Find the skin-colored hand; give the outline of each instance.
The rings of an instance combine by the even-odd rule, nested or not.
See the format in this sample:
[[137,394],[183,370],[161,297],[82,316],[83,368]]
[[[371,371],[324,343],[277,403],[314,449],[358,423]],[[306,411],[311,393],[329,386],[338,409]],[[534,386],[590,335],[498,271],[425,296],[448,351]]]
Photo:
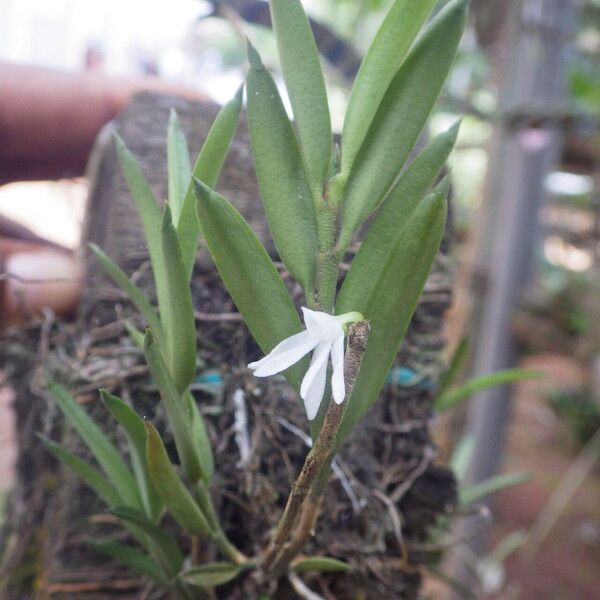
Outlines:
[[[117,115],[132,94],[142,90],[151,90],[201,99],[206,98],[201,93],[162,82],[156,78],[117,78],[94,72],[68,73],[26,66],[19,66],[0,62],[0,79],[2,86],[0,97],[0,185],[14,181],[55,179],[82,175],[95,138],[102,126]],[[22,322],[46,306],[61,314],[67,314],[75,307],[81,292],[80,270],[72,253],[37,237],[0,216],[0,326]]]
[[82,283],[79,265],[71,252],[38,237],[27,230],[5,219],[0,216],[0,327],[18,324],[39,313],[46,307],[60,315],[69,314],[76,305],[80,296]]

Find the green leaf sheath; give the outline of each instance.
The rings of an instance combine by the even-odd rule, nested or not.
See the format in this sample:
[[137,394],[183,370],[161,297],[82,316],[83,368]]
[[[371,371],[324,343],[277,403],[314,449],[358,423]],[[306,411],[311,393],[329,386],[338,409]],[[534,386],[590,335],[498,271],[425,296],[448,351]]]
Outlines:
[[[224,105],[219,112],[207,136],[193,168],[193,175],[211,187],[215,187],[237,128],[242,105],[243,86],[240,86],[233,99]],[[177,230],[180,242],[185,268],[189,280],[193,269],[200,233],[195,210],[195,200],[192,181],[189,180],[180,219],[177,224]]]
[[320,197],[323,192],[323,184],[330,162],[332,150],[332,135],[329,109],[326,90],[316,45],[309,22],[299,0],[271,0],[270,5],[273,25],[286,86],[292,107],[296,128],[312,190]]
[[103,402],[111,414],[121,426],[125,432],[128,440],[131,464],[143,502],[145,514],[152,522],[156,522],[162,507],[161,501],[152,483],[148,469],[146,458],[146,432],[143,419],[138,416],[136,412],[119,398],[109,393],[105,390],[100,390],[101,397]]
[[166,204],[161,229],[162,248],[168,286],[166,300],[168,304],[165,311],[161,307],[161,315],[164,311],[163,321],[167,342],[167,362],[173,379],[180,394],[184,391],[194,378],[196,370],[196,335],[194,311],[190,288],[184,266],[176,230],[171,220],[170,208]]
[[192,439],[196,446],[196,451],[200,459],[203,471],[203,477],[206,483],[210,483],[214,474],[214,459],[210,440],[204,419],[198,408],[197,402],[191,392],[187,391],[183,394],[184,401],[188,403],[189,407],[190,421],[190,427],[192,434]]
[[99,552],[130,568],[147,577],[152,581],[162,586],[166,586],[169,582],[168,578],[164,572],[162,566],[132,546],[121,544],[109,539],[101,539],[92,541],[94,549]]
[[182,396],[178,391],[166,365],[165,361],[157,344],[150,331],[146,331],[144,342],[144,353],[151,373],[155,381],[162,399],[180,460],[185,474],[189,481],[193,483],[204,477],[204,468],[192,437],[192,431],[190,427],[190,416],[189,407]]
[[189,152],[186,139],[177,115],[176,111],[171,108],[167,136],[168,183],[168,197],[172,212],[173,218],[173,222],[176,226],[179,221],[191,175],[191,169]]
[[353,85],[344,123],[343,133],[342,174],[348,176],[355,158],[373,120],[374,116],[389,85],[409,50],[420,29],[437,0],[396,0],[389,10],[371,45],[361,65]]
[[298,560],[293,563],[292,568],[296,573],[311,571],[326,572],[347,572],[352,570],[352,566],[343,561],[328,557],[314,556],[316,557],[309,557]]
[[346,186],[346,195],[343,205],[342,231],[340,236],[342,248],[346,246],[354,231],[381,202],[394,182],[422,130],[442,88],[455,56],[466,22],[468,0],[453,0],[440,12],[414,46],[391,83],[383,98],[355,161]]
[[[373,220],[357,254],[353,260],[337,299],[336,312],[340,314],[354,310],[356,306],[363,306],[383,268],[389,255],[394,249],[399,230],[406,225],[408,219],[435,180],[443,166],[454,144],[458,130],[458,123],[446,132],[434,138],[415,159],[398,181],[382,205],[380,210]],[[448,185],[446,181],[439,193],[447,192]]]
[[205,517],[175,470],[169,459],[159,434],[152,424],[146,421],[145,425],[147,434],[146,451],[146,457],[149,470],[154,486],[173,518],[186,533],[210,536],[210,527]]
[[228,562],[213,562],[191,567],[185,570],[179,575],[179,579],[187,584],[199,587],[212,587],[225,584],[235,579],[244,568]]
[[477,377],[470,379],[462,385],[439,395],[435,400],[434,407],[436,411],[442,411],[447,410],[472,395],[484,389],[500,385],[505,385],[524,380],[538,378],[542,376],[541,372],[537,371],[515,368]]
[[[235,303],[251,333],[263,351],[267,353],[283,339],[300,332],[303,328],[294,305],[282,279],[266,251],[250,227],[232,205],[222,196],[212,191],[200,181],[196,181],[196,188],[198,217],[208,249],[230,295]],[[300,362],[286,371],[286,376],[297,387],[306,368],[306,362]]]
[[155,196],[150,187],[147,180],[133,155],[125,145],[121,137],[115,136],[118,156],[124,176],[141,220],[151,261],[159,307],[165,306],[168,287],[162,253],[161,232],[162,215]]
[[369,340],[358,376],[338,433],[336,444],[337,448],[355,424],[360,420],[375,401],[385,381],[386,376],[393,363],[420,297],[443,236],[447,212],[446,199],[438,194],[432,194],[415,209],[406,226],[400,231],[395,250],[389,257],[364,307],[353,308],[364,314],[371,327]]
[[145,517],[145,515],[139,511],[126,507],[114,507],[109,512],[125,522],[134,526],[137,530],[141,530],[148,540],[148,544],[152,551],[153,557],[154,555],[171,578],[181,571],[183,564],[183,557],[175,540],[171,535],[167,534]]
[[95,255],[103,268],[116,285],[117,285],[127,294],[134,305],[140,312],[146,320],[160,343],[164,345],[164,334],[161,322],[157,312],[148,300],[145,294],[135,285],[122,269],[95,244],[90,243],[89,247]]
[[110,507],[122,504],[123,500],[110,482],[96,469],[57,443],[39,434],[38,437],[47,449],[60,461],[68,467],[100,498]]
[[61,410],[95,457],[118,494],[129,507],[141,508],[142,504],[133,475],[121,457],[117,449],[113,444],[75,400],[64,387],[54,381],[50,380],[49,389]]
[[257,176],[266,215],[275,244],[281,258],[292,275],[310,295],[314,288],[315,264],[318,248],[318,242],[315,206],[305,171],[302,157],[293,128],[287,116],[276,86],[270,74],[264,67],[255,49],[249,43],[248,48],[250,67],[247,77],[248,111],[249,128]]

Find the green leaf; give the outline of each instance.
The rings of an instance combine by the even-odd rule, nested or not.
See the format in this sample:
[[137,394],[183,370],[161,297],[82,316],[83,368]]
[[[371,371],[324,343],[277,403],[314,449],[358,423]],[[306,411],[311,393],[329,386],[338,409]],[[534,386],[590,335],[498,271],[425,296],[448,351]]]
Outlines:
[[171,577],[180,572],[183,564],[183,557],[175,540],[171,535],[167,534],[145,517],[143,513],[129,507],[121,507],[110,508],[109,512],[120,519],[142,530],[148,541],[149,546],[153,551],[157,559],[165,570]]
[[454,352],[452,356],[448,367],[445,372],[441,375],[437,392],[438,397],[444,394],[453,385],[464,368],[469,352],[469,340],[468,335],[464,335]]
[[330,116],[326,90],[316,45],[308,19],[299,0],[271,0],[270,5],[273,25],[284,77],[307,170],[314,191],[321,196],[323,189],[323,183],[330,161],[332,149],[332,138]]
[[501,371],[488,375],[479,376],[471,379],[461,386],[457,388],[452,389],[436,398],[434,404],[434,409],[439,412],[447,410],[453,407],[470,396],[482,390],[499,385],[504,385],[514,383],[519,381],[538,378],[544,375],[538,371],[515,368]]
[[166,204],[161,230],[162,248],[168,286],[168,292],[165,299],[169,304],[160,306],[163,325],[166,333],[167,343],[167,365],[178,390],[181,394],[194,379],[196,370],[196,334],[193,302],[176,231],[172,223],[170,208]]
[[164,572],[161,565],[158,564],[150,558],[132,546],[121,544],[109,539],[101,539],[92,541],[93,546],[95,550],[136,571],[161,586],[165,586],[169,584],[169,578]]
[[232,563],[224,562],[215,562],[191,567],[185,570],[179,575],[179,579],[190,585],[201,587],[212,587],[228,583],[234,579],[244,570],[244,566],[239,566]]
[[523,473],[510,473],[499,475],[478,483],[467,486],[461,488],[459,493],[461,505],[466,506],[504,489],[525,483],[531,479],[530,475]]
[[420,297],[443,236],[447,210],[445,198],[433,193],[415,209],[406,226],[399,233],[395,250],[389,257],[383,270],[364,306],[356,306],[352,309],[361,312],[369,322],[371,327],[369,339],[360,370],[335,442],[338,447],[355,424],[360,420],[375,401],[384,384],[386,376],[393,363]]
[[341,240],[346,244],[357,227],[381,202],[394,182],[424,126],[441,90],[451,66],[466,23],[467,0],[452,0],[439,13],[411,51],[395,76],[383,98],[355,161],[347,182],[343,213]]
[[461,482],[465,479],[475,450],[475,438],[469,434],[460,439],[449,461],[449,466],[455,475],[456,479]]
[[184,398],[178,391],[172,378],[169,373],[162,355],[151,332],[147,331],[144,338],[144,352],[148,366],[157,386],[164,405],[170,427],[173,435],[179,458],[186,476],[191,483],[205,477],[204,468],[192,437],[192,430],[190,426],[190,416],[189,407]]
[[[398,238],[402,231],[410,226],[410,221],[399,216],[403,209],[402,205],[396,203],[388,210],[382,210],[372,224],[361,246],[350,267],[336,301],[336,314],[343,314],[352,310],[356,310],[356,306],[364,306],[369,298],[376,283],[386,267],[389,257],[395,252]],[[436,198],[442,200],[446,199],[449,191],[449,179],[444,179],[427,198],[425,202]]]
[[89,247],[95,255],[106,272],[118,287],[125,291],[134,305],[144,317],[154,332],[159,342],[164,344],[164,336],[163,329],[158,314],[145,295],[131,280],[122,269],[95,244],[90,243]]
[[297,560],[292,565],[292,569],[298,573],[310,571],[329,572],[347,572],[352,570],[352,566],[343,561],[328,557],[315,556]]
[[[267,353],[282,340],[302,330],[302,326],[296,310],[282,279],[267,253],[250,227],[232,205],[222,196],[212,191],[200,181],[196,181],[197,211],[208,249],[223,281],[250,331],[262,350]],[[285,372],[288,378],[297,388],[307,363],[299,363]]]
[[103,402],[111,414],[119,423],[127,435],[128,440],[131,463],[147,517],[155,523],[162,507],[161,502],[151,480],[146,460],[146,432],[143,419],[138,416],[136,412],[119,398],[101,389],[100,394]]
[[146,456],[148,467],[154,486],[165,505],[174,519],[186,533],[210,536],[211,530],[206,518],[181,480],[170,461],[158,432],[150,422],[146,421],[145,426],[147,434],[146,451]]
[[285,111],[276,86],[271,76],[264,67],[256,50],[249,43],[248,52],[250,67],[247,77],[249,130],[258,181],[268,222],[279,254],[293,277],[307,290],[311,291],[314,287],[315,267],[318,246],[315,207],[295,133]]
[[214,474],[214,459],[209,436],[205,421],[198,408],[197,402],[191,392],[187,391],[184,394],[184,398],[189,404],[191,434],[193,442],[196,444],[196,450],[202,465],[204,479],[207,484],[209,484]]
[[436,1],[437,0],[396,0],[388,12],[371,45],[360,67],[353,86],[345,118],[342,138],[343,142],[342,171],[344,175],[349,174],[353,163],[387,89]]
[[50,379],[49,389],[62,411],[100,465],[119,495],[127,505],[137,508],[141,507],[141,501],[134,478],[115,446],[86,413],[64,387]]
[[123,323],[129,335],[136,346],[143,352],[144,348],[144,334],[136,328],[136,327],[130,320],[126,319],[123,322]]
[[37,436],[48,450],[60,461],[68,467],[100,498],[109,506],[113,506],[122,504],[123,500],[111,484],[100,472],[84,461],[57,443],[38,433]]
[[[215,187],[237,127],[242,106],[243,84],[235,94],[234,98],[223,106],[217,116],[207,136],[193,168],[193,175],[211,187]],[[200,232],[196,216],[193,183],[190,179],[187,189],[183,206],[177,228],[185,268],[189,280],[193,269]]]
[[[446,132],[433,139],[412,163],[396,184],[374,219],[360,248],[352,263],[336,302],[336,313],[341,314],[355,309],[350,307],[363,305],[395,245],[399,230],[406,225],[408,219],[440,172],[454,144],[459,126],[458,122]],[[440,195],[447,195],[449,184],[448,180],[443,180],[433,192]]]
[[173,215],[173,222],[176,226],[179,221],[185,198],[186,192],[190,182],[191,172],[190,157],[186,139],[180,124],[178,116],[175,110],[171,109],[170,113],[167,138],[168,180],[168,197]]
[[159,307],[165,306],[168,287],[162,253],[161,230],[162,216],[156,198],[149,185],[147,180],[135,158],[119,136],[115,136],[117,152],[123,173],[141,220],[151,261]]

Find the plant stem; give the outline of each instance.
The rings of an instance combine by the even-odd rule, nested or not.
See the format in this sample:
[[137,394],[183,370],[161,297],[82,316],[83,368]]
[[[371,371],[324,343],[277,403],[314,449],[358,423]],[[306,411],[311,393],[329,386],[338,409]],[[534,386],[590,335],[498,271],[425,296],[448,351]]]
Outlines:
[[263,570],[272,577],[279,577],[287,568],[289,563],[305,544],[311,535],[318,516],[327,479],[323,475],[330,463],[335,445],[335,440],[362,361],[369,333],[369,325],[365,320],[350,326],[348,330],[348,341],[344,364],[344,373],[346,388],[346,401],[339,405],[331,400],[320,432],[315,444],[307,456],[301,471],[293,486],[282,516],[271,539],[262,561]]
[[224,532],[221,526],[208,489],[204,481],[200,479],[194,486],[196,498],[201,509],[205,515],[211,529],[211,539],[225,556],[235,564],[242,564],[247,563],[249,559],[230,542]]

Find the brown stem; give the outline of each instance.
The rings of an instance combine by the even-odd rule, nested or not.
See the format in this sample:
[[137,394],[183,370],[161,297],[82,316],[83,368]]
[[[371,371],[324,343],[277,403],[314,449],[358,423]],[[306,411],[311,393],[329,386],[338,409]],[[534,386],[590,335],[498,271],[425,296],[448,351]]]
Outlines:
[[[319,475],[327,467],[333,450],[336,437],[347,405],[347,400],[339,405],[331,400],[318,439],[307,456],[301,471],[292,488],[284,512],[265,552],[262,563],[264,571],[275,577],[279,576],[286,570],[289,563],[310,537],[320,510],[324,486],[314,484],[320,480]],[[348,340],[344,363],[344,373],[346,392],[346,399],[350,397],[358,373],[369,335],[369,324],[365,320],[349,326]]]

